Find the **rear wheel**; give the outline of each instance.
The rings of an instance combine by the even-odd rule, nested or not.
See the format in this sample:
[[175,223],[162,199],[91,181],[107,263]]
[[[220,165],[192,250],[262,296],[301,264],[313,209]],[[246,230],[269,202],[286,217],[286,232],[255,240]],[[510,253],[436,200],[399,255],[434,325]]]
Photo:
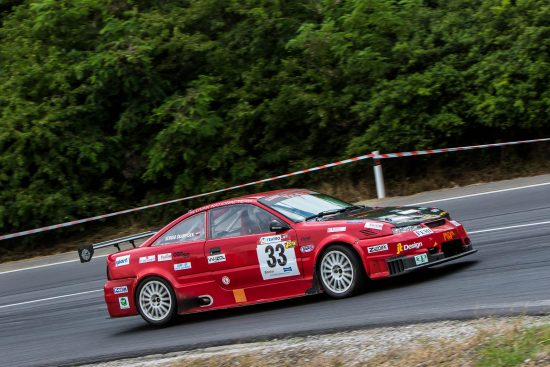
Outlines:
[[359,292],[363,288],[365,280],[365,274],[360,260],[356,253],[348,247],[341,245],[331,245],[321,256],[318,268],[320,281],[325,292],[332,298],[346,298]]
[[176,303],[176,299],[173,291],[169,283],[164,279],[157,277],[151,277],[142,282],[139,286],[136,293],[136,302],[138,311],[145,321],[153,325],[161,326],[167,324],[174,319],[177,310]]

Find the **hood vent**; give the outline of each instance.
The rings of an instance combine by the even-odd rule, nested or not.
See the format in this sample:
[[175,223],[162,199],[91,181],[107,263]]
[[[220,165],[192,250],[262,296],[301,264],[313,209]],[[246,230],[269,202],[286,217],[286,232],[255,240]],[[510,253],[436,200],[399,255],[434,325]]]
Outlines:
[[378,233],[368,229],[366,229],[358,231],[366,236],[374,236],[378,234]]

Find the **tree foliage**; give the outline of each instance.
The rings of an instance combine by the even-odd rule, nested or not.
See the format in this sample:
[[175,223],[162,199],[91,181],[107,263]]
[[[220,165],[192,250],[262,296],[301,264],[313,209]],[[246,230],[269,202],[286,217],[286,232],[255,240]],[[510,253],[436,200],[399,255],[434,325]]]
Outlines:
[[0,229],[9,232],[96,214],[159,198],[193,194],[374,150],[388,151],[437,147],[541,136],[550,132],[547,120],[550,110],[550,5],[544,0],[400,0],[192,0],[11,0],[0,3]]

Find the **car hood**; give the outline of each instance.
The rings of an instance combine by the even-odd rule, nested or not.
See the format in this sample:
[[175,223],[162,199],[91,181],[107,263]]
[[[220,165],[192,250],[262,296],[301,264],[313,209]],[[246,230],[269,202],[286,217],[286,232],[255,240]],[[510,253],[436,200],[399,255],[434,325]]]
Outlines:
[[327,221],[334,220],[373,220],[392,224],[398,227],[413,225],[449,217],[448,213],[440,209],[412,206],[402,206],[400,207],[366,208],[361,210],[342,213],[326,219]]

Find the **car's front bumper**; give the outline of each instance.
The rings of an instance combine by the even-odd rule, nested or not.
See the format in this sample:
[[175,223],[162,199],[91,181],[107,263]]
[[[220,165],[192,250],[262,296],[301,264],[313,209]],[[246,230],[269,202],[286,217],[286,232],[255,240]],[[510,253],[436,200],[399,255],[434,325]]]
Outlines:
[[470,255],[478,251],[477,249],[473,249],[472,244],[463,247],[461,252],[446,257],[443,252],[433,254],[427,253],[426,254],[428,261],[422,264],[417,265],[414,255],[410,256],[402,256],[390,258],[386,260],[388,267],[390,277],[398,276],[401,275],[425,268],[437,265],[463,257]]

